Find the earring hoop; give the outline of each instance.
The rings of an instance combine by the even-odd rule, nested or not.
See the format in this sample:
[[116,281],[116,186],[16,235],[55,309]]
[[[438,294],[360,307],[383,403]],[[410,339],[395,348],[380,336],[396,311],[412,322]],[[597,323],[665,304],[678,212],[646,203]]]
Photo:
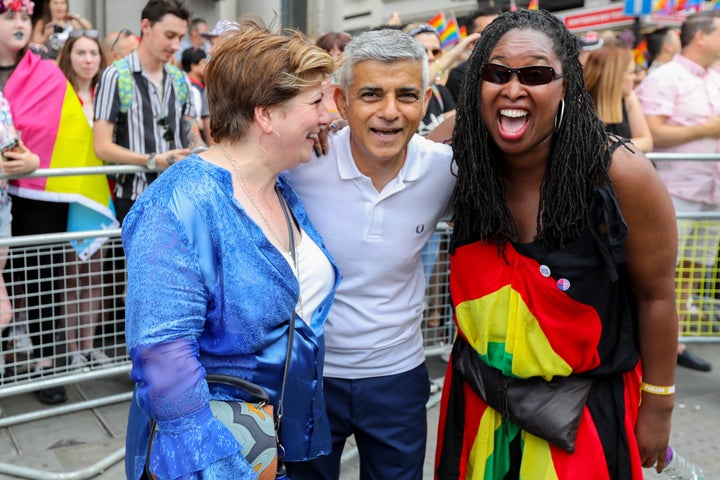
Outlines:
[[[277,152],[271,152],[267,150],[263,144],[261,136],[259,143],[261,149],[265,154],[270,155],[275,155],[279,153],[279,149]],[[280,141],[281,139],[280,134],[276,131],[273,129],[271,133],[276,135],[278,140]]]
[[565,105],[564,98],[561,100],[559,112],[559,119],[557,113],[554,120],[554,130],[557,134],[558,133],[562,125],[564,114]]

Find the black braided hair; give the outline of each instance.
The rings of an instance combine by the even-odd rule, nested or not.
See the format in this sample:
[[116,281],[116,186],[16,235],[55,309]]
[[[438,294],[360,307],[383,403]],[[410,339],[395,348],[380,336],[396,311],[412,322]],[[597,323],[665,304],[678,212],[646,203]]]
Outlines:
[[457,117],[452,142],[455,162],[458,168],[457,184],[453,193],[454,215],[454,231],[452,248],[480,240],[494,242],[500,248],[518,232],[506,201],[498,148],[490,135],[480,111],[482,87],[480,69],[501,37],[511,30],[516,29],[540,31],[548,37],[554,46],[553,50],[561,62],[566,85],[564,117],[559,131],[555,132],[540,193],[536,239],[542,241],[546,250],[555,249],[578,237],[586,221],[589,199],[595,185],[610,183],[605,158],[608,140],[604,125],[596,115],[592,100],[585,87],[582,67],[578,59],[579,47],[578,41],[557,18],[545,11],[518,10],[504,13],[486,27],[468,62],[457,106]]

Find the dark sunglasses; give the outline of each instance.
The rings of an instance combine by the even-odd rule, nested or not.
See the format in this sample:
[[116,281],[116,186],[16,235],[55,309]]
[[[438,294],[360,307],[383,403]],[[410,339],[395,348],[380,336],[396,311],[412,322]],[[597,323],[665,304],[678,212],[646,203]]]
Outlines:
[[98,30],[77,30],[73,29],[75,30],[70,30],[68,34],[69,38],[73,38],[74,39],[79,38],[84,36],[89,38],[96,39],[98,38]]
[[170,128],[169,122],[167,117],[163,117],[157,120],[157,125],[164,128],[163,139],[167,142],[172,142],[174,139],[174,132],[172,128]]
[[485,81],[496,84],[504,84],[510,81],[512,74],[516,75],[521,84],[529,86],[535,86],[548,84],[554,80],[561,78],[564,74],[557,74],[552,67],[546,66],[531,66],[519,68],[512,68],[496,64],[487,63],[482,65],[481,70],[481,78]]
[[123,38],[133,35],[131,31],[130,30],[126,28],[122,28],[118,33],[116,37],[112,43],[110,47],[110,51],[113,51],[115,46],[116,46],[120,39]]

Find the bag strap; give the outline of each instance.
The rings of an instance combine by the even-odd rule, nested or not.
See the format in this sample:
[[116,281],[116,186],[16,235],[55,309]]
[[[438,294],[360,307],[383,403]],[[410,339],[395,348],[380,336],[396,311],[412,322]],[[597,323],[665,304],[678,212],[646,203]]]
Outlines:
[[[278,478],[285,474],[285,467],[283,462],[284,452],[280,439],[281,422],[283,414],[283,404],[286,382],[289,370],[292,354],[295,325],[296,309],[293,307],[288,332],[288,343],[280,394],[275,422],[276,434],[278,442],[278,468],[277,472]],[[298,267],[295,247],[293,222],[290,217],[287,204],[276,184],[275,190],[278,197],[286,220],[288,231],[290,253],[297,272]]]
[[240,388],[253,397],[259,404],[266,405],[270,403],[270,398],[268,392],[263,388],[251,382],[241,378],[225,374],[211,373],[207,373],[205,377],[206,382],[227,385],[233,387]]

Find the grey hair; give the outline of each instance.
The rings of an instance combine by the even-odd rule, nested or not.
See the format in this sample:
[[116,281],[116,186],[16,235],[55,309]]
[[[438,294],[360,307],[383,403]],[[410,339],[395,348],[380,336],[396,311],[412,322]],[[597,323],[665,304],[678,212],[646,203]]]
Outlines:
[[352,38],[345,48],[339,70],[339,85],[343,92],[348,95],[352,80],[354,65],[364,61],[377,61],[387,63],[402,61],[418,62],[422,68],[422,80],[423,92],[429,87],[429,69],[426,52],[422,44],[402,31],[394,29],[383,29],[364,32]]

